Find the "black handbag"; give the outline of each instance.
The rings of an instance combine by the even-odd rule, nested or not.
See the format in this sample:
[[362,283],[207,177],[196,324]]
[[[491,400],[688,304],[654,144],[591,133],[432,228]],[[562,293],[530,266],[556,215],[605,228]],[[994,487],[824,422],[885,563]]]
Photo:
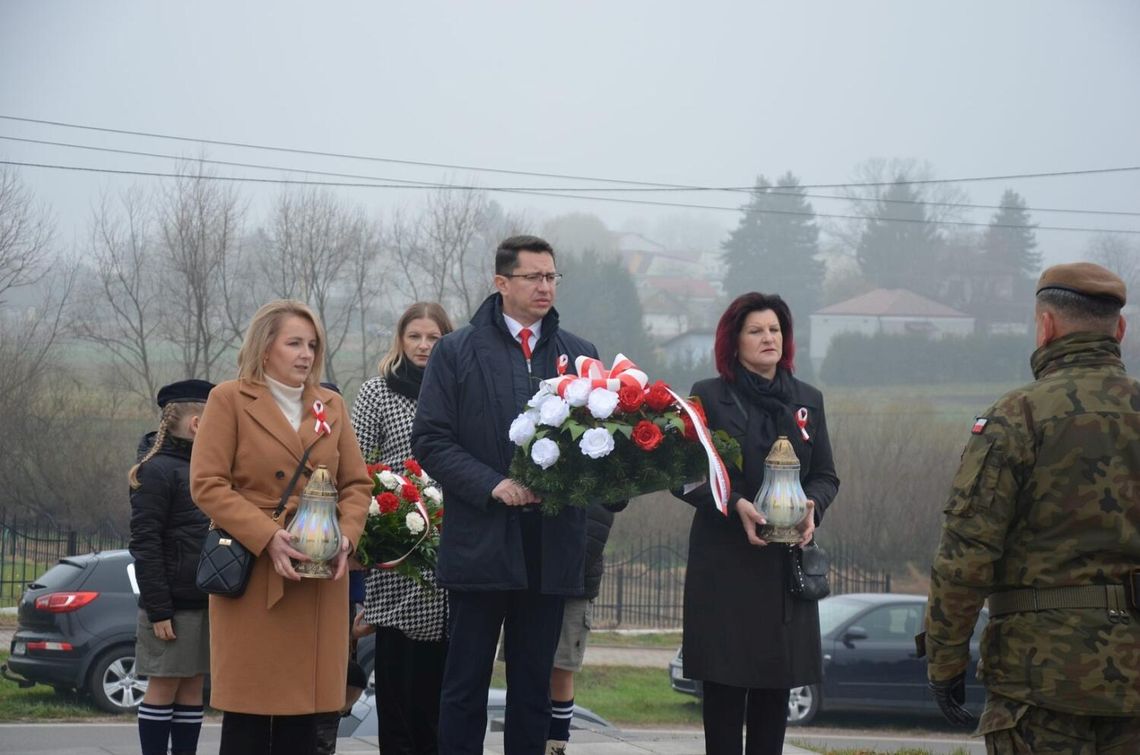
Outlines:
[[802,548],[796,547],[789,547],[789,561],[790,565],[788,591],[794,598],[807,601],[817,601],[829,595],[831,591],[828,579],[828,573],[830,569],[830,559],[823,549],[813,543]]
[[[199,590],[210,594],[234,598],[240,597],[247,587],[255,558],[247,548],[223,529],[211,522],[201,553],[196,573],[196,585]],[[306,449],[271,518],[276,521],[284,509],[298,479],[305,468],[311,446]]]

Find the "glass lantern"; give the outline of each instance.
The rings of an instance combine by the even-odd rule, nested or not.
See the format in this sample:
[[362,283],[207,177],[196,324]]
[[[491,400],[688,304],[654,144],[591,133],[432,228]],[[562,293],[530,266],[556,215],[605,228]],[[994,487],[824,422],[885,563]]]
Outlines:
[[325,465],[319,465],[303,491],[297,512],[288,528],[294,547],[312,560],[305,562],[294,562],[295,571],[302,577],[331,579],[334,573],[329,561],[334,558],[340,548],[341,534],[337,518],[338,493]]
[[800,481],[800,463],[791,444],[786,436],[779,436],[765,460],[765,469],[763,483],[754,500],[755,507],[765,518],[767,523],[760,528],[759,536],[771,543],[797,543],[803,538],[797,527],[804,519],[808,511],[807,498]]

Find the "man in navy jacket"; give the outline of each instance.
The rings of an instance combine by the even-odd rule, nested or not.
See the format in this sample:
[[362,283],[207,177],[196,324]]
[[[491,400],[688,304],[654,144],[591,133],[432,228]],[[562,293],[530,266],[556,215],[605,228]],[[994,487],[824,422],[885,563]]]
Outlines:
[[508,438],[508,428],[544,379],[555,377],[561,356],[572,366],[579,355],[598,356],[594,345],[560,328],[553,306],[558,282],[553,248],[543,239],[529,235],[504,239],[496,252],[494,281],[497,292],[484,301],[467,326],[446,336],[435,347],[423,381],[412,436],[413,452],[428,474],[442,485],[447,512],[439,551],[438,578],[450,592],[449,647],[441,695],[439,746],[441,754],[483,753],[487,695],[500,628],[504,631],[508,690],[504,739],[506,755],[539,755],[544,752],[550,712],[549,681],[560,630],[564,596],[583,593],[586,512],[569,506],[553,518],[539,513],[535,494],[507,476],[515,446]]

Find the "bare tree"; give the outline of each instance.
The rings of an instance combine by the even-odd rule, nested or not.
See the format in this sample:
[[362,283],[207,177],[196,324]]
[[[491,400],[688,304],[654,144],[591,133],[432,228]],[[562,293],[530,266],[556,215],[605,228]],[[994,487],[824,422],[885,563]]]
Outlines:
[[211,180],[212,176],[201,163],[186,166],[179,177],[162,192],[158,208],[159,241],[164,264],[161,278],[164,302],[163,335],[179,349],[183,375],[211,379],[219,359],[238,340],[231,326],[223,284],[229,267],[238,253],[244,207],[236,191]]
[[[356,321],[358,328],[360,367],[359,377],[364,380],[373,373],[384,344],[377,344],[377,330],[376,325],[382,316],[376,301],[385,295],[384,277],[378,269],[381,258],[382,230],[377,222],[365,222],[362,227],[349,259],[349,278]],[[341,385],[347,393],[348,385]]]
[[0,304],[4,303],[4,296],[11,289],[35,283],[45,274],[55,224],[46,209],[37,205],[31,193],[25,186],[15,169],[5,166],[0,168]]
[[1121,234],[1106,234],[1095,236],[1086,248],[1089,258],[1114,272],[1124,280],[1128,291],[1135,291],[1140,282],[1140,243],[1134,243]]
[[120,194],[117,212],[105,196],[93,215],[90,233],[91,255],[95,263],[95,277],[79,295],[71,319],[71,330],[77,337],[100,347],[110,354],[122,383],[147,400],[156,395],[161,380],[156,359],[161,300],[158,269],[153,241],[152,214],[139,189],[134,189]]
[[345,206],[332,192],[313,189],[299,192],[287,191],[280,195],[275,205],[268,249],[263,261],[266,276],[272,281],[276,296],[304,300],[317,311],[326,331],[326,358],[325,371],[330,381],[336,381],[335,357],[343,345],[353,321],[353,313],[359,299],[355,294],[356,283],[351,277],[360,269],[352,264],[354,260],[366,260],[376,241],[362,210]]

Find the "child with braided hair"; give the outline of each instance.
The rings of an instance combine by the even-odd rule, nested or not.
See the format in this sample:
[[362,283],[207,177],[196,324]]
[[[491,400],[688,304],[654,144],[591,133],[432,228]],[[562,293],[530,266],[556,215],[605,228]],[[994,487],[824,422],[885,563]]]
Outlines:
[[140,459],[129,471],[131,511],[130,553],[134,556],[140,608],[136,645],[136,673],[150,677],[147,691],[137,713],[142,755],[166,755],[169,742],[172,755],[188,755],[195,752],[202,722],[204,676],[209,670],[208,597],[195,586],[195,573],[209,521],[192,501],[188,479],[192,444],[212,383],[200,380],[185,380],[162,387],[156,399],[162,413],[158,431],[146,434],[140,449]]

